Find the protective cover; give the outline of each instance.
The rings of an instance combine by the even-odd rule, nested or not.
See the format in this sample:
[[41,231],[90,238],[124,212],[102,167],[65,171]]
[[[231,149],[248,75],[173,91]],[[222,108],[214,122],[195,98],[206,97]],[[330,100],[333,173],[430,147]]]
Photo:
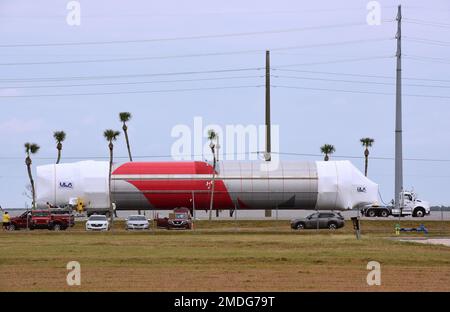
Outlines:
[[378,198],[378,185],[366,177],[349,161],[317,161],[318,185],[318,197],[316,205],[318,209],[327,210],[331,210],[336,209],[340,210],[356,208],[371,204],[376,203]]
[[82,199],[87,208],[105,208],[109,207],[109,198],[108,179],[109,163],[105,161],[80,161],[82,162],[37,166],[36,200],[38,207],[43,207],[48,202],[53,205],[64,205],[68,203],[70,198],[78,198]]

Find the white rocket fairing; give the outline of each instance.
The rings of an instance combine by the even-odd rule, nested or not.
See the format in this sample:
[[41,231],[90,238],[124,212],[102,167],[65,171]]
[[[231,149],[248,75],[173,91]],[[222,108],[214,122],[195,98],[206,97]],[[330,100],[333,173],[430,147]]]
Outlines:
[[[280,162],[274,170],[271,166],[264,166],[265,162],[225,161],[219,162],[215,170],[209,163],[200,161],[189,161],[175,162],[131,162],[113,165],[111,184],[112,199],[118,210],[169,209],[184,207],[200,209],[208,209],[211,197],[212,174],[216,171],[213,209],[301,209],[342,210],[355,208],[377,202],[378,196],[378,185],[367,178],[348,161],[310,161]],[[37,166],[37,205],[41,206],[48,202],[54,205],[65,205],[77,198],[81,198],[88,209],[104,209],[109,207],[109,186],[108,179],[109,163],[105,161],[83,161],[72,163]]]

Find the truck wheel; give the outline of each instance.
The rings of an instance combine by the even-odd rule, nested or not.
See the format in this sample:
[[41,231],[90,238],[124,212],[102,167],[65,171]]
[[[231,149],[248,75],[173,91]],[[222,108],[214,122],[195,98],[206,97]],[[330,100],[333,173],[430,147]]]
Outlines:
[[337,224],[335,223],[330,223],[328,226],[329,229],[334,231],[335,230],[337,229]]
[[417,208],[414,213],[413,216],[418,217],[423,217],[425,216],[425,212],[423,208]]
[[367,214],[368,217],[376,217],[376,211],[372,209],[368,211]]
[[380,217],[388,217],[389,216],[389,212],[386,210],[382,210],[380,215],[382,216]]
[[54,231],[60,231],[61,229],[61,225],[59,224],[54,224],[52,228]]
[[15,231],[16,229],[16,228],[15,224],[10,224],[8,230],[11,231]]

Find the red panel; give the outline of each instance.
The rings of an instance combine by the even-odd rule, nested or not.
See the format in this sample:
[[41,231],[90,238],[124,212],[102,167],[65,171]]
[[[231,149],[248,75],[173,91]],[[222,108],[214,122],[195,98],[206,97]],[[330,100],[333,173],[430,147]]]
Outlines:
[[[150,180],[136,181],[131,180],[127,181],[143,192],[145,196],[149,201],[151,205],[157,209],[172,209],[176,207],[184,207],[191,208],[193,203],[189,200],[192,198],[192,191],[206,191],[203,193],[195,193],[195,203],[196,209],[208,209],[210,204],[210,198],[211,194],[208,189],[207,184],[210,180]],[[230,196],[222,180],[215,180],[214,205],[214,209],[226,209],[233,208],[233,204]],[[159,193],[156,191],[162,191]]]
[[213,167],[205,162],[195,161],[191,162],[130,162],[123,164],[114,170],[113,174],[180,174],[213,174]]

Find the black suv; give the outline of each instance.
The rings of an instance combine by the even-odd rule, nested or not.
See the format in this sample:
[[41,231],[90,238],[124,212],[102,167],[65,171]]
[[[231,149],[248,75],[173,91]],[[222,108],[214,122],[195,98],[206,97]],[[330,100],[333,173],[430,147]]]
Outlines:
[[329,228],[327,229],[334,230],[343,227],[345,224],[344,217],[340,213],[330,212],[317,212],[305,218],[300,218],[291,220],[291,228],[299,230],[304,229],[324,229]]

